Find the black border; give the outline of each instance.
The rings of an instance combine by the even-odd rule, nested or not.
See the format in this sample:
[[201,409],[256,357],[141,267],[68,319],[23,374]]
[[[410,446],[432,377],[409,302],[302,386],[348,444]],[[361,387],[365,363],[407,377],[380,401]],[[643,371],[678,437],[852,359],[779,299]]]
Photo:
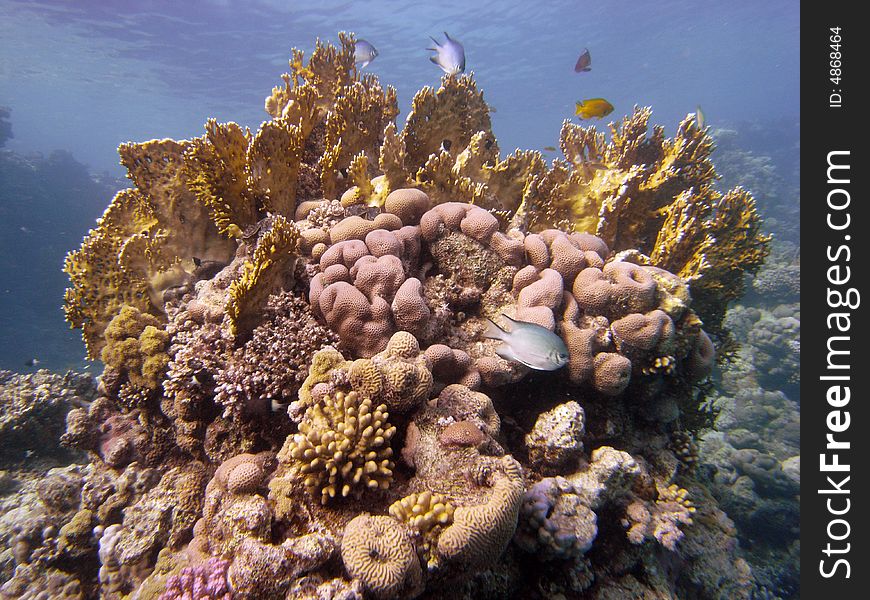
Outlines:
[[[870,561],[868,557],[867,498],[870,485],[870,455],[865,441],[870,435],[866,393],[870,386],[864,376],[868,360],[865,303],[870,302],[870,286],[866,285],[867,238],[870,233],[865,182],[870,175],[866,114],[870,108],[867,95],[868,35],[867,20],[858,17],[858,3],[830,2],[805,2],[801,7],[801,176],[802,302],[801,405],[801,590],[803,599],[828,598],[842,600],[870,598]],[[841,27],[842,79],[838,82],[831,81],[831,27]],[[854,288],[862,297],[855,308],[829,306],[829,293]],[[837,383],[850,387],[850,401],[839,408],[828,404],[828,390]],[[844,428],[847,410],[850,424],[833,439],[851,444],[847,450],[825,449],[829,426]],[[836,357],[843,369],[833,370],[828,367],[828,338],[838,335],[847,338],[835,341],[833,347],[850,352]],[[832,452],[839,453],[838,462],[849,465],[849,472],[822,472],[820,455],[827,453],[826,462],[833,462]],[[849,332],[828,330],[830,314],[848,311]],[[829,539],[828,524],[839,517],[849,523],[835,523],[830,531],[837,536],[848,534],[842,541]],[[847,208],[832,210],[827,206],[830,192],[834,203],[849,204]],[[849,282],[834,285],[828,277],[844,277],[849,267]],[[848,503],[849,511],[840,516],[830,514],[826,503],[830,498],[832,510],[844,510]],[[823,380],[824,375],[849,375],[849,381]],[[850,220],[847,228],[837,231],[828,223],[844,224],[847,211]],[[850,169],[834,169],[828,178],[829,160]],[[835,494],[819,492],[837,486],[849,493]],[[832,549],[849,551],[828,556],[824,552],[830,542]],[[840,107],[831,102],[833,92],[843,96]],[[848,577],[844,562],[835,567],[838,558],[849,562]],[[821,570],[834,574],[824,578]]]

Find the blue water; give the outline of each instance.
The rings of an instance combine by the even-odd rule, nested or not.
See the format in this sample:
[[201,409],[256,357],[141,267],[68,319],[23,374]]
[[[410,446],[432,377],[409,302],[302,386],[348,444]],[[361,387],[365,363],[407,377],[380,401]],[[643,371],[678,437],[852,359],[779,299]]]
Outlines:
[[[6,159],[28,157],[30,175],[42,183],[30,185],[14,170],[0,172],[0,233],[0,368],[22,369],[32,356],[55,370],[81,364],[83,351],[77,332],[67,332],[60,307],[66,278],[59,272],[65,252],[73,248],[108,203],[118,182],[90,188],[87,174],[101,174],[105,181],[125,176],[114,151],[120,142],[164,137],[187,138],[200,135],[205,119],[232,120],[255,129],[266,117],[262,103],[285,70],[292,46],[311,51],[318,36],[336,42],[338,30],[352,31],[376,45],[381,55],[366,69],[398,89],[401,125],[416,91],[426,85],[437,86],[442,72],[428,60],[430,37],[445,31],[465,45],[467,61],[494,112],[491,119],[502,151],[558,145],[558,131],[579,98],[605,97],[616,107],[612,119],[630,113],[634,104],[654,106],[653,119],[671,135],[680,119],[701,104],[711,127],[779,120],[799,121],[799,4],[792,1],[760,2],[669,1],[649,2],[473,2],[448,0],[412,3],[385,0],[365,2],[215,1],[76,2],[0,0],[0,106],[10,107],[13,136],[2,151]],[[583,48],[590,49],[593,62],[590,73],[574,74],[572,65]],[[53,151],[62,150],[67,171],[50,169]],[[776,139],[769,148],[753,148],[761,154],[775,152]]]

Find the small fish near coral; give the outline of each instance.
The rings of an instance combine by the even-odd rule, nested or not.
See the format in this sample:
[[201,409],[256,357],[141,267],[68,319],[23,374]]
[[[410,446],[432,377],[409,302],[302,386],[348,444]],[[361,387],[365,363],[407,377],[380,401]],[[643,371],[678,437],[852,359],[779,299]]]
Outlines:
[[450,38],[446,31],[444,32],[445,40],[443,44],[430,37],[436,46],[426,49],[436,52],[436,55],[430,57],[430,61],[439,66],[443,71],[449,75],[455,75],[465,71],[465,56],[464,49],[461,43]]
[[369,42],[363,39],[360,39],[355,42],[354,53],[354,61],[358,68],[360,69],[364,68],[374,60],[379,54],[378,50]]
[[501,316],[510,322],[510,329],[506,330],[490,320],[487,329],[483,334],[485,338],[499,340],[504,343],[497,348],[496,353],[504,359],[520,363],[532,369],[548,371],[556,370],[567,364],[569,357],[568,350],[563,340],[555,333],[537,324],[512,319],[506,315]]
[[584,49],[584,51],[578,58],[575,64],[574,69],[575,73],[587,72],[591,71],[591,57],[590,53],[588,49]]
[[706,125],[706,119],[704,114],[699,104],[696,108],[695,116],[696,118],[696,123],[699,129],[703,130]]
[[603,98],[594,98],[576,102],[575,114],[581,119],[601,118],[610,114],[614,109],[613,105]]

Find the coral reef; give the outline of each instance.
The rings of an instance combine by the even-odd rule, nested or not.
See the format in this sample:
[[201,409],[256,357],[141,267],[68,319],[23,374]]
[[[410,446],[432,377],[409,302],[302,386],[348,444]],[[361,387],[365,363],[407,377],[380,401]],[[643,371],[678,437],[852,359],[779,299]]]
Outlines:
[[[768,251],[751,195],[741,189],[715,191],[711,139],[687,116],[671,140],[649,122],[651,109],[639,108],[611,128],[611,142],[593,129],[564,123],[560,141],[564,157],[548,166],[537,151],[518,151],[502,159],[483,96],[472,75],[444,76],[438,89],[421,89],[400,131],[395,90],[356,70],[353,35],[340,34],[340,47],[319,41],[310,57],[294,49],[288,73],[265,101],[270,119],[255,132],[210,119],[200,138],[125,144],[118,149],[135,187],[119,193],[78,250],[68,255],[67,319],[82,331],[89,355],[107,363],[94,402],[68,412],[64,444],[87,451],[90,461],[33,489],[46,508],[5,539],[12,549],[4,564],[10,590],[80,588],[83,594],[139,598],[232,598],[568,597],[748,597],[753,575],[737,556],[733,528],[696,479],[693,427],[724,331],[724,308],[743,293],[744,275],[757,271]],[[521,335],[507,341],[488,339],[486,329],[503,317],[542,326],[565,341],[567,368],[541,373],[510,359],[500,344],[527,344]],[[761,451],[732,454],[730,465],[761,487],[787,481]]]
[[86,406],[95,399],[97,392],[93,379],[88,376],[71,372],[61,376],[42,370],[35,373],[22,375],[3,370],[0,373],[0,450],[0,466],[5,467],[35,453],[41,456],[69,459],[69,454],[59,443],[66,415],[77,407]]

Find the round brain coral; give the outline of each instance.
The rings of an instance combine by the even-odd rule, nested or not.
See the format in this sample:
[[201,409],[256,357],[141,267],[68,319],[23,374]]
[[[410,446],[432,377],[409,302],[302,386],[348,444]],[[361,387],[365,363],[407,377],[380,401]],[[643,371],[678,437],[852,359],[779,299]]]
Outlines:
[[421,217],[430,207],[431,203],[429,197],[422,191],[418,189],[408,188],[394,190],[390,193],[385,200],[384,209],[388,212],[397,215],[405,225],[415,225],[419,223]]
[[393,452],[389,442],[397,430],[386,421],[389,415],[385,404],[374,407],[370,398],[362,398],[355,392],[346,393],[338,391],[332,396],[326,395],[321,402],[308,408],[299,427],[299,433],[289,437],[278,458],[283,462],[290,463],[291,468],[309,489],[320,491],[323,505],[336,496],[346,497],[352,493],[358,496],[365,489],[388,488],[392,479],[394,464],[391,459]]
[[362,514],[351,520],[345,528],[341,548],[341,555],[346,569],[351,576],[360,580],[366,589],[375,597],[380,599],[401,598],[413,598],[422,591],[422,572],[415,548],[404,526],[391,517]]

